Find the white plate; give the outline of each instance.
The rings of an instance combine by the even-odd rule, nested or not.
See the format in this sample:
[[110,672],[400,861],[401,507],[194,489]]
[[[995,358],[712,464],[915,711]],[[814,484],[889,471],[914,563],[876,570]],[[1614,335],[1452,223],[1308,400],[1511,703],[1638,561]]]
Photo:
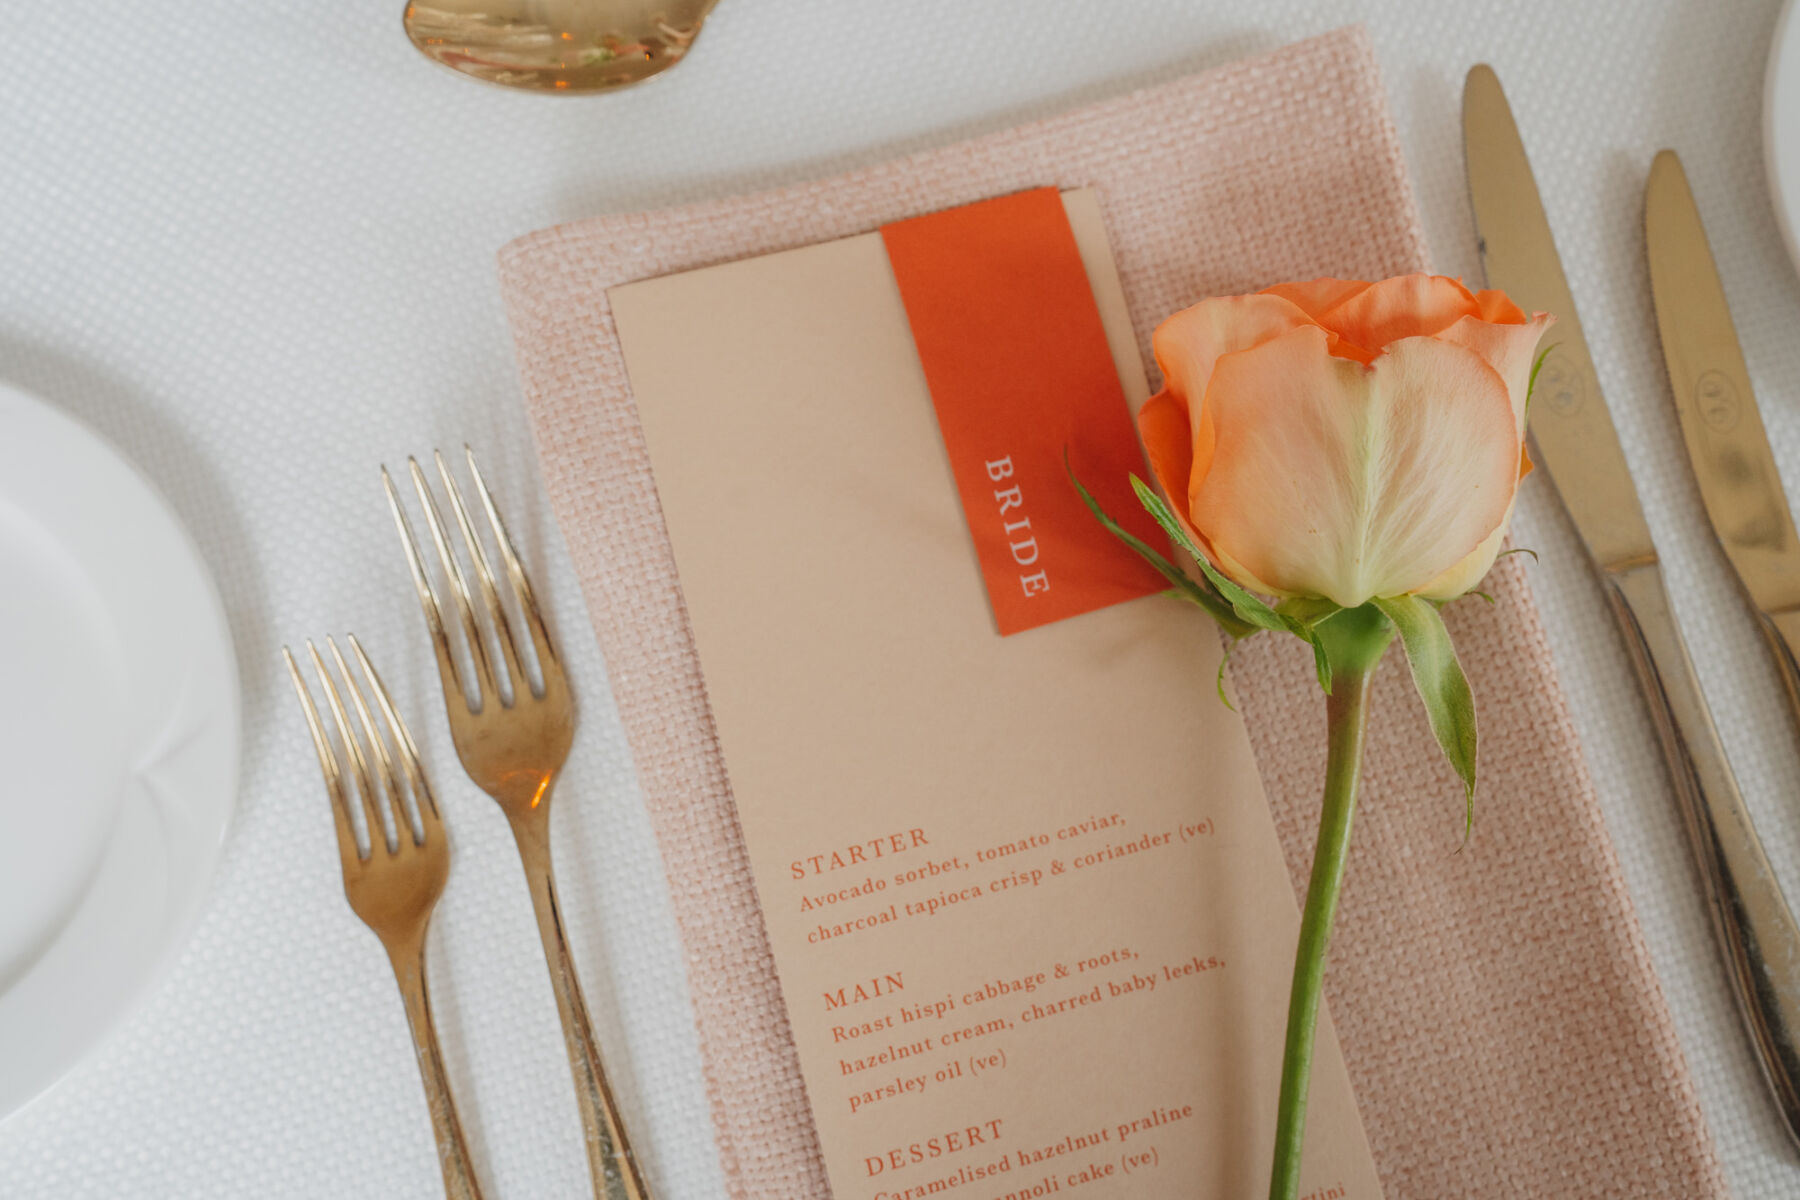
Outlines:
[[1764,88],[1764,159],[1773,205],[1791,260],[1800,268],[1800,18],[1796,18],[1796,0],[1788,0],[1777,22],[1772,40]]
[[0,1120],[23,1106],[75,1066],[168,966],[193,924],[213,870],[236,794],[240,731],[239,685],[222,606],[197,551],[165,503],[127,462],[80,424],[29,396],[0,384]]

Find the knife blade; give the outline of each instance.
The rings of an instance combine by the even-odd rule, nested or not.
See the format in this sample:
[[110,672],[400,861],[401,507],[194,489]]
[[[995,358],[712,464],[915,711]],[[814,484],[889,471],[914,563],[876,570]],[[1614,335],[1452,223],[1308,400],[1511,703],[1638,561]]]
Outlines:
[[1655,560],[1655,551],[1618,438],[1599,387],[1587,345],[1521,139],[1496,74],[1485,65],[1471,69],[1465,84],[1464,126],[1468,175],[1487,286],[1503,291],[1527,312],[1548,311],[1558,319],[1549,336],[1552,345],[1539,371],[1530,416],[1530,428],[1536,455],[1563,494],[1583,497],[1568,510],[1585,545],[1603,569]]
[[1713,532],[1726,553],[1771,642],[1792,702],[1800,712],[1800,667],[1796,666],[1795,646],[1800,643],[1800,543],[1703,224],[1681,161],[1673,151],[1664,150],[1655,157],[1646,188],[1645,225],[1652,293],[1666,366],[1686,446]]
[[1791,1137],[1800,1144],[1800,936],[1737,786],[1674,615],[1646,520],[1599,384],[1525,150],[1499,80],[1484,64],[1471,69],[1465,83],[1463,117],[1470,192],[1486,279],[1527,310],[1550,310],[1558,319],[1529,416],[1532,442],[1600,576],[1657,730],[1727,972],[1751,1041]]

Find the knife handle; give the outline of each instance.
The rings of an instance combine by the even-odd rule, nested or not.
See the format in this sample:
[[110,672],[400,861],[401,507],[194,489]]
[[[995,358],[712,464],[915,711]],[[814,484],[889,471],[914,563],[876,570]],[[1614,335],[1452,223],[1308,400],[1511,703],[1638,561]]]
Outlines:
[[[1633,661],[1650,704],[1737,1002],[1790,1136],[1800,1142],[1800,934],[1744,804],[1677,625],[1658,565],[1653,561],[1606,574],[1609,597],[1630,644]],[[1784,645],[1777,648],[1789,686],[1800,697],[1800,673]]]

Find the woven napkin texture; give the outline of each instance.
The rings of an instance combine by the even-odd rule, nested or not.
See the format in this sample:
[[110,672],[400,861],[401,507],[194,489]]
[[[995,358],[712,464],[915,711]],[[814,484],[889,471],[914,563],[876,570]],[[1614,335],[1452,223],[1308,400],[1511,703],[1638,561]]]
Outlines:
[[[806,1101],[605,290],[618,283],[868,231],[888,221],[1035,185],[1097,188],[1145,355],[1157,319],[1202,297],[1320,275],[1378,277],[1425,268],[1424,242],[1370,45],[1352,29],[1015,129],[818,182],[684,209],[601,218],[531,234],[502,251],[502,282],[548,490],[586,594],[661,845],[686,946],[709,1090],[731,1196],[772,1200],[828,1196]],[[1482,804],[1474,841],[1461,852],[1460,788],[1439,756],[1398,655],[1378,679],[1364,791],[1326,987],[1381,1174],[1391,1197],[1724,1196],[1714,1153],[1602,821],[1522,570],[1512,558],[1488,582],[1496,602],[1461,601],[1448,617],[1483,712]],[[1324,767],[1323,706],[1303,646],[1262,636],[1239,650],[1231,670],[1297,891],[1304,886]]]

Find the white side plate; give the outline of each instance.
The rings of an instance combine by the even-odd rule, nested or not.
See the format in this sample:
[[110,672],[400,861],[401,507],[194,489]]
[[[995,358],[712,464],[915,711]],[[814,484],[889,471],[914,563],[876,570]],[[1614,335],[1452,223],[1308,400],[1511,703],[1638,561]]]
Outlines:
[[1796,18],[1796,0],[1788,0],[1777,22],[1772,39],[1764,90],[1764,158],[1773,206],[1791,259],[1800,269],[1800,18]]
[[192,925],[214,869],[236,794],[242,705],[223,607],[197,551],[165,503],[126,461],[83,426],[31,397],[0,384],[0,1120],[16,1111],[75,1066],[170,964]]

